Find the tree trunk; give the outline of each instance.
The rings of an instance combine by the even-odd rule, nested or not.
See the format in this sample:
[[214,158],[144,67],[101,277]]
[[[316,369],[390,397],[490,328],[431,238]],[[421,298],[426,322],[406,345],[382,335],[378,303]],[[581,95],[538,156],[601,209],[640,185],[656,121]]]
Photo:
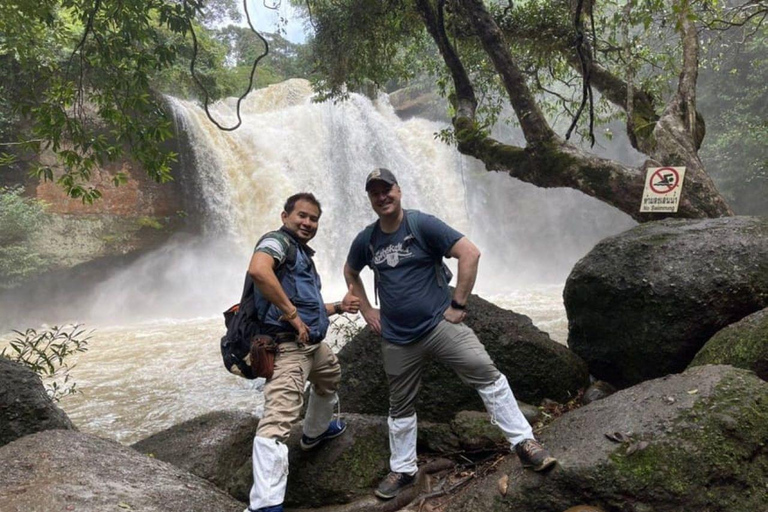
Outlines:
[[[526,148],[510,145],[493,139],[476,125],[475,114],[477,103],[469,76],[446,35],[442,17],[445,0],[438,0],[436,9],[428,0],[417,0],[417,7],[453,78],[456,92],[456,115],[453,121],[459,151],[481,160],[489,171],[503,171],[513,177],[543,188],[560,187],[574,188],[613,206],[642,222],[668,217],[697,218],[727,216],[733,213],[706,172],[697,154],[703,135],[703,122],[695,109],[695,88],[698,66],[698,44],[695,28],[686,15],[688,9],[687,0],[682,0],[681,20],[684,61],[677,92],[659,118],[655,115],[650,95],[628,88],[627,83],[592,62],[593,85],[620,108],[626,110],[627,92],[631,91],[635,112],[654,128],[638,135],[632,144],[650,158],[638,169],[588,153],[560,138],[549,125],[505,41],[505,36],[481,0],[456,0],[457,5],[483,46],[503,84],[525,135]],[[686,171],[678,213],[639,213],[647,168],[657,166],[686,166]],[[573,48],[563,49],[573,54]]]

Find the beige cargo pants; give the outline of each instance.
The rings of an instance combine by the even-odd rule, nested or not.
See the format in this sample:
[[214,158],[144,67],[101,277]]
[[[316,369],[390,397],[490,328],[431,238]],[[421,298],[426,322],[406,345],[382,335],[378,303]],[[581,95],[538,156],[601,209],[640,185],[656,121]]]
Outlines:
[[311,345],[300,345],[295,342],[284,342],[279,345],[279,352],[276,356],[274,374],[264,385],[264,412],[257,429],[256,436],[285,442],[290,434],[291,427],[298,422],[303,405],[306,380],[313,384],[315,394],[323,398],[336,392],[340,383],[341,373],[338,359],[329,346],[323,342]]

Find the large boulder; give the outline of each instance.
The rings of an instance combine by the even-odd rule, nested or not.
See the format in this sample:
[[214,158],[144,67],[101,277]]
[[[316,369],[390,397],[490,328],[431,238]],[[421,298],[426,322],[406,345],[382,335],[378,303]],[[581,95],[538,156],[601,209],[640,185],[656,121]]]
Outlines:
[[[295,426],[287,443],[289,450],[289,477],[285,502],[288,507],[315,507],[326,504],[345,503],[370,494],[375,485],[387,474],[389,453],[386,418],[350,414],[343,416],[348,426],[344,435],[309,452],[300,450],[301,424]],[[253,437],[259,420],[245,413],[221,411],[207,414],[172,427],[134,444],[133,448],[212,482],[238,500],[247,502],[253,480],[251,459]]]
[[172,464],[177,467],[209,481],[241,501],[247,501],[249,489],[252,483],[252,475],[250,471],[253,437],[256,431],[259,419],[248,413],[237,411],[216,411],[192,419],[152,435],[132,445],[135,450]]
[[[566,347],[554,341],[545,333],[536,328],[528,317],[503,309],[474,295],[468,301],[469,314],[465,324],[473,329],[500,371],[506,375],[517,399],[536,404],[545,398],[564,401],[576,394],[578,390],[588,384],[588,373],[585,363]],[[342,367],[343,383],[339,393],[343,407],[348,411],[368,414],[387,415],[389,406],[387,380],[383,368],[380,346],[381,338],[366,327],[363,331],[345,345],[338,355]],[[476,391],[461,382],[455,373],[443,365],[428,363],[425,369],[416,408],[420,419],[441,422],[449,422],[459,410],[485,410]]]
[[768,384],[747,371],[727,366],[700,366],[680,374],[645,382],[569,413],[554,422],[542,435],[542,439],[559,461],[559,465],[545,475],[523,470],[515,457],[509,457],[500,466],[500,471],[480,480],[453,500],[450,510],[454,512],[485,512],[489,510],[516,512],[561,512],[577,504],[589,504],[611,512],[768,511],[768,453],[765,449],[768,439]]
[[21,437],[41,431],[53,429],[76,429],[68,417],[49,397],[40,378],[36,373],[19,363],[0,357],[0,446],[5,445]]
[[241,512],[244,506],[210,483],[191,474],[114,442],[74,431],[50,430],[22,438],[0,448],[0,465],[4,474],[0,480],[0,509],[4,512],[42,512],[74,510],[84,512],[120,511],[149,512],[187,511],[192,512]]
[[743,319],[721,330],[708,341],[695,357],[690,366],[697,366],[707,364],[725,364],[754,371],[762,379],[768,381],[768,307]]
[[724,327],[768,305],[768,218],[745,217],[699,220],[665,220],[643,224],[619,235],[603,240],[586,256],[576,264],[565,285],[564,300],[569,322],[569,347],[586,361],[593,376],[621,387],[684,370],[707,340]]

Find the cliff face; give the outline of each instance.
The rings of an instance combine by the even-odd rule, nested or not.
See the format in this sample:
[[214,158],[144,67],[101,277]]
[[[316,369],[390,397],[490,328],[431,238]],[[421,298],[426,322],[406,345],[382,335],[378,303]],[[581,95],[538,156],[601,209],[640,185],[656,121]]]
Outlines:
[[[160,244],[176,231],[184,226],[186,217],[183,191],[179,181],[160,184],[150,179],[139,165],[129,160],[123,160],[94,171],[91,183],[103,193],[102,198],[92,204],[86,204],[78,199],[69,198],[60,186],[53,182],[42,182],[36,181],[26,184],[27,194],[45,203],[48,219],[39,231],[30,236],[30,247],[51,262],[50,270],[64,269],[98,259],[144,251]],[[111,181],[116,172],[123,172],[127,177],[127,182],[117,187]],[[40,160],[44,163],[53,158],[50,154],[42,154]]]

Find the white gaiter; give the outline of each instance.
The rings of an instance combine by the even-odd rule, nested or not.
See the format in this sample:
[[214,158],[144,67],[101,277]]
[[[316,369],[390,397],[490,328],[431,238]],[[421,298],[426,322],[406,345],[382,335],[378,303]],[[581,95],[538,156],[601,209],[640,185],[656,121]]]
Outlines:
[[322,434],[328,429],[333,413],[333,409],[338,400],[337,393],[322,396],[315,393],[314,385],[312,386],[310,392],[307,410],[303,424],[303,434],[310,438],[314,438]]
[[288,472],[288,449],[286,445],[276,440],[259,437],[254,437],[252,458],[254,482],[250,492],[250,510],[256,510],[260,508],[283,504],[286,489]]
[[491,417],[491,421],[500,428],[509,441],[512,447],[525,439],[533,439],[532,428],[522,413],[505,376],[502,374],[494,383],[477,389]]
[[390,467],[391,471],[401,473],[414,474],[418,471],[416,450],[417,446],[417,417],[414,413],[412,416],[395,419],[391,417],[388,418],[390,450],[391,451],[390,462]]

